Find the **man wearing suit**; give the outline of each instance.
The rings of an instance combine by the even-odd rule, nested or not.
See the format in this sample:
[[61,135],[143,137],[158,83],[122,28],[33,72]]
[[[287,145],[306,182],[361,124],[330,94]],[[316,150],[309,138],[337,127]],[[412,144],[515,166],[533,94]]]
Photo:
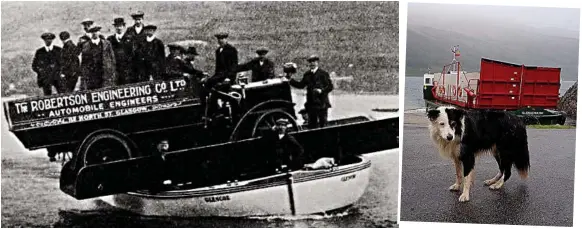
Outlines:
[[81,70],[82,74],[81,81],[82,89],[90,90],[113,86],[116,80],[115,63],[115,58],[112,46],[106,39],[101,39],[100,32],[101,27],[96,26],[88,30],[91,34],[91,40],[83,43],[79,45],[81,50]]
[[138,41],[142,39],[145,39],[144,26],[143,22],[144,14],[142,11],[138,11],[131,14],[131,16],[134,21],[134,25],[128,27],[126,32],[127,36],[131,38],[135,41]]
[[265,56],[268,52],[268,48],[263,47],[256,50],[258,57],[244,64],[238,66],[237,72],[252,70],[252,77],[251,82],[263,81],[269,79],[275,78],[274,69],[274,63]]
[[266,167],[273,172],[272,170],[279,172],[295,171],[303,168],[306,163],[310,161],[310,157],[304,153],[304,150],[301,144],[291,135],[287,134],[287,126],[291,123],[286,119],[282,118],[275,121],[275,125],[264,137],[262,141],[263,143],[261,151],[261,157],[266,159]]
[[[297,81],[294,79],[290,79],[291,86],[298,88],[307,88],[307,96],[305,106],[308,116],[309,121],[308,124],[308,128],[324,127],[327,121],[328,110],[331,106],[328,95],[334,88],[329,75],[326,71],[320,69],[318,65],[319,57],[312,55],[307,59],[309,63],[310,69],[309,71],[305,72],[301,81]],[[288,79],[289,75],[287,75]]]
[[[80,46],[82,42],[83,43],[91,40],[91,33],[87,31],[92,28],[94,24],[94,22],[93,20],[89,18],[85,18],[81,23],[83,27],[84,34],[80,37],[79,38],[77,45],[78,46]],[[106,38],[102,35],[100,35],[101,40]]]
[[211,88],[217,84],[222,82],[226,79],[230,79],[230,83],[234,83],[236,76],[236,71],[238,64],[238,52],[236,48],[229,44],[227,40],[228,36],[228,33],[218,33],[214,35],[217,39],[219,46],[216,50],[215,54],[216,58],[215,67],[215,74],[207,80],[206,84],[207,88]]
[[137,65],[138,72],[137,76],[138,82],[147,81],[151,79],[155,80],[162,79],[163,75],[165,71],[165,48],[163,42],[159,39],[155,37],[155,32],[158,28],[154,25],[148,25],[144,27],[144,33],[146,34],[146,38],[142,40],[136,41],[135,58],[135,62]]
[[44,42],[44,46],[36,50],[33,60],[32,65],[32,69],[37,75],[37,83],[38,87],[42,88],[44,95],[48,95],[52,94],[52,85],[56,88],[58,93],[64,92],[64,89],[60,86],[63,85],[59,82],[61,79],[60,73],[61,69],[61,47],[56,46],[52,43],[56,36],[51,33],[42,33],[41,38]]
[[[164,76],[164,80],[177,79],[182,78],[186,78],[190,80],[194,79],[198,79],[203,77],[203,72],[194,68],[190,62],[190,58],[194,56],[198,55],[194,47],[190,47],[188,50],[181,46],[174,44],[168,45],[170,53],[166,59],[166,68]],[[186,57],[186,55],[190,55],[190,57]]]
[[59,38],[62,40],[63,46],[61,53],[61,71],[62,83],[64,88],[66,92],[73,92],[77,83],[80,72],[80,64],[78,56],[79,52],[77,47],[70,38],[70,33],[64,31],[59,34]]
[[238,63],[238,52],[236,48],[229,44],[227,40],[229,33],[221,32],[214,35],[216,36],[219,46],[215,52],[216,59],[214,76],[201,80],[204,84],[204,88],[201,93],[202,105],[206,107],[208,99],[207,115],[212,115],[218,108],[218,97],[216,96],[209,95],[210,91],[218,85],[227,85],[222,83],[231,84],[235,82]]
[[133,52],[133,45],[132,40],[126,32],[125,27],[125,23],[123,18],[115,18],[113,25],[115,28],[115,34],[111,35],[107,38],[113,49],[116,61],[116,66],[115,66],[117,78],[117,82],[114,83],[117,85],[122,85],[136,82],[133,75],[133,68],[132,64]]
[[[135,55],[138,43],[143,40],[145,40],[144,23],[143,24],[144,14],[142,11],[137,11],[133,13],[132,12],[131,16],[134,21],[133,25],[128,27],[125,33],[128,38],[132,41],[132,45],[133,49]],[[134,82],[139,82],[140,80],[138,75],[140,68],[140,63],[134,58],[132,61],[132,71],[134,75]]]

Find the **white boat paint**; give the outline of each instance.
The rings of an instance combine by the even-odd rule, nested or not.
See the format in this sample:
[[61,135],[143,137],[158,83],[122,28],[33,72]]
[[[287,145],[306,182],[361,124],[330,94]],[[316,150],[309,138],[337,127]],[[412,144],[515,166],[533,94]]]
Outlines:
[[172,216],[185,217],[208,216],[239,217],[285,215],[304,215],[320,213],[342,208],[353,204],[362,196],[368,184],[371,161],[361,156],[362,161],[357,163],[339,166],[331,169],[308,171],[304,170],[270,176],[241,182],[194,189],[169,191],[152,194],[145,192],[133,192],[103,197],[99,198],[112,206],[142,215],[157,216]]

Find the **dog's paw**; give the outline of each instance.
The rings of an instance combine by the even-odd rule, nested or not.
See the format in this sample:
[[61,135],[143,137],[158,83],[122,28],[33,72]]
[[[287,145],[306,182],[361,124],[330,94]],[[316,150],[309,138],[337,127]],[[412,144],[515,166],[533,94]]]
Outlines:
[[459,191],[460,189],[460,184],[454,183],[456,184],[451,185],[449,188],[450,191]]
[[484,181],[484,185],[487,186],[489,186],[493,184],[499,180],[497,179],[496,179],[492,178],[494,179],[489,179]]
[[464,193],[463,192],[459,198],[459,202],[465,202],[469,201],[469,193],[467,192]]
[[489,186],[489,189],[493,190],[497,190],[501,188],[504,184],[504,182],[501,178],[500,180],[493,184]]

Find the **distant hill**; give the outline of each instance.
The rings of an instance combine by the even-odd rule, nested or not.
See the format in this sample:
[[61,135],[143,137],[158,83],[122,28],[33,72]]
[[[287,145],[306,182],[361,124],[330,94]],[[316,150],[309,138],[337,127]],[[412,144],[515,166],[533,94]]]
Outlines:
[[[81,19],[88,17],[94,19],[98,25],[102,26],[105,36],[113,33],[112,21],[114,17],[122,16],[131,25],[130,11],[140,10],[145,13],[144,23],[158,25],[158,36],[166,44],[176,41],[187,40],[197,40],[206,41],[209,45],[199,48],[200,55],[196,62],[196,66],[212,74],[214,70],[214,51],[217,45],[213,33],[222,29],[230,31],[231,41],[239,51],[239,62],[245,62],[256,56],[254,50],[262,45],[271,48],[269,55],[277,65],[276,74],[282,73],[282,64],[291,60],[298,64],[301,72],[307,70],[306,57],[312,54],[320,55],[322,68],[330,72],[334,71],[339,76],[353,76],[353,80],[339,83],[339,89],[351,91],[373,91],[393,94],[398,93],[398,2],[196,2],[116,2],[2,2],[1,28],[2,54],[2,90],[5,91],[10,83],[14,83],[18,89],[26,88],[29,93],[40,93],[35,85],[36,76],[30,68],[32,56],[37,48],[43,46],[40,37],[41,32],[50,31],[57,34],[64,30],[69,31],[75,42],[81,34]],[[61,42],[56,39],[55,43],[60,46]]]
[[459,45],[463,69],[467,71],[478,71],[480,67],[480,58],[483,57],[512,63],[539,66],[556,67],[562,68],[562,80],[577,80],[578,70],[578,36],[571,31],[567,31],[562,35],[552,35],[549,29],[545,29],[543,33],[538,30],[526,27],[522,28],[494,27],[498,25],[488,25],[480,24],[472,25],[460,23],[462,32],[409,23],[407,34],[406,76],[422,76],[430,66],[432,72],[442,71],[443,65],[450,63],[452,56],[450,49],[453,45]]

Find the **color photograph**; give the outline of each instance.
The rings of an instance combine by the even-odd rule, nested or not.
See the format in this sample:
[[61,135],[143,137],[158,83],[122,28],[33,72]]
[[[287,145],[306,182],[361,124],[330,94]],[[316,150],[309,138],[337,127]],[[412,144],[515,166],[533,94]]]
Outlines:
[[538,7],[456,4],[408,3],[405,74],[404,111],[401,187],[400,221],[559,226],[573,226],[574,176],[576,132],[576,116],[580,21],[580,8]]
[[399,75],[399,2],[292,2],[118,1],[96,2],[80,1],[6,2],[1,2],[1,100],[1,195],[1,227],[206,227],[370,227],[375,228],[398,227],[398,199],[400,159]]

